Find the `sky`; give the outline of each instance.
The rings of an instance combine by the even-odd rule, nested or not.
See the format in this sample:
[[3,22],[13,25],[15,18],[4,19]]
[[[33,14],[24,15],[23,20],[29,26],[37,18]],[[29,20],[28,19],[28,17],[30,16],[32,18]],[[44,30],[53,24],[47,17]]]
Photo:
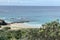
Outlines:
[[60,0],[0,0],[0,5],[12,5],[25,6],[60,6]]

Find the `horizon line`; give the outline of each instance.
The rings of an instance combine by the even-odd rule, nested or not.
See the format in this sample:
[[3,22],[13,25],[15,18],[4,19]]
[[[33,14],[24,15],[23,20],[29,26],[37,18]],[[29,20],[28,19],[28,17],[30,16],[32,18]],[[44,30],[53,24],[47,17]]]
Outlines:
[[[27,5],[0,5],[0,6],[27,6]],[[33,6],[36,6],[36,5],[33,5]],[[31,7],[32,5],[30,5]],[[29,5],[28,5],[29,6]],[[57,7],[57,6],[56,6]]]

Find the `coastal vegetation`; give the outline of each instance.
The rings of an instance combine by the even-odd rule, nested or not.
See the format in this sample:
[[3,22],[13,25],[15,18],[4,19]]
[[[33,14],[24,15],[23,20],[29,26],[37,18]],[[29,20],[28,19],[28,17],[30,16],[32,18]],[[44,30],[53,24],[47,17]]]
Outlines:
[[[55,21],[49,22],[41,25],[43,26],[40,28],[24,28],[17,30],[9,30],[12,28],[7,27],[0,30],[0,40],[60,40],[60,25],[59,20]],[[5,29],[5,30],[4,31],[4,29]]]

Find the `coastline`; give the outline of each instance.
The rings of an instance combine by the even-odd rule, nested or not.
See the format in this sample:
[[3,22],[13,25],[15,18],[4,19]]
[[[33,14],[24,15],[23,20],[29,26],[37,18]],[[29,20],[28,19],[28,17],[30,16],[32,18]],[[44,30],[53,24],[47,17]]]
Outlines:
[[12,31],[13,30],[17,30],[23,28],[40,28],[41,26],[42,25],[38,26],[35,26],[22,23],[14,23],[12,24],[5,25],[3,26],[2,24],[2,28],[6,27],[10,27]]

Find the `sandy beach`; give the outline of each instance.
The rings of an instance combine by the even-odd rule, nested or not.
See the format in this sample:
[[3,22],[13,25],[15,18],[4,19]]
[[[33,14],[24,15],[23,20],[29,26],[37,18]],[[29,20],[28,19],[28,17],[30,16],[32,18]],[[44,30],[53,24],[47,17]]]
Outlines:
[[22,23],[12,23],[14,24],[10,24],[8,25],[2,26],[2,28],[7,27],[11,27],[11,30],[15,30],[23,28],[38,28],[42,25],[38,26],[32,26]]

